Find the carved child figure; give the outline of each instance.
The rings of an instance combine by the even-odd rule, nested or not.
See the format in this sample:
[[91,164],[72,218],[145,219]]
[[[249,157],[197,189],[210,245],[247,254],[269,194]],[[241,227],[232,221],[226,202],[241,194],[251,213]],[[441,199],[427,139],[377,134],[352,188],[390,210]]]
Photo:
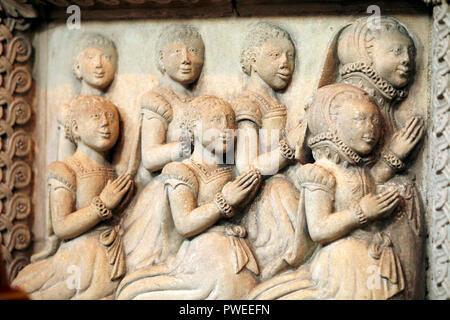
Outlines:
[[32,257],[33,263],[22,269],[12,284],[19,286],[34,299],[103,299],[112,297],[121,277],[125,274],[125,263],[121,237],[122,233],[116,218],[126,201],[133,183],[130,175],[124,173],[117,178],[114,170],[107,161],[108,153],[115,145],[119,135],[119,114],[116,107],[107,99],[94,95],[82,95],[72,100],[66,121],[66,127],[73,143],[77,145],[76,152],[66,160],[54,162],[49,166],[47,175],[49,208],[47,214],[47,225],[50,246],[43,252]]
[[324,72],[321,77],[321,85],[335,82],[337,70],[335,66],[339,64],[339,74],[338,81],[361,88],[374,98],[384,118],[385,123],[383,140],[378,151],[380,156],[372,169],[372,174],[377,183],[381,185],[386,183],[392,187],[398,187],[404,201],[402,210],[404,214],[400,223],[394,225],[396,229],[392,231],[392,241],[398,248],[402,248],[399,254],[403,262],[409,267],[405,268],[406,284],[405,294],[407,298],[421,299],[424,295],[424,282],[416,279],[424,279],[424,218],[420,203],[420,196],[414,182],[406,175],[402,175],[411,159],[411,154],[422,138],[424,133],[424,122],[420,117],[412,116],[402,127],[394,115],[399,103],[407,97],[408,87],[412,82],[416,67],[415,61],[416,49],[413,38],[406,28],[398,21],[392,17],[382,16],[376,24],[368,18],[361,18],[346,26],[338,32],[331,44],[329,52],[335,52],[335,55],[331,54],[325,63]]
[[[80,95],[92,94],[96,95],[103,96],[104,92],[111,84],[115,76],[115,72],[117,68],[117,51],[113,42],[109,39],[102,35],[93,33],[88,33],[83,35],[77,44],[74,51],[73,73],[80,82],[81,86]],[[65,104],[60,106],[58,113],[58,152],[57,159],[61,161],[72,155],[75,151],[76,147],[71,141],[64,129],[65,120],[67,115],[69,106]]]
[[298,211],[306,215],[310,237],[320,245],[311,260],[296,271],[275,277],[259,285],[249,296],[253,299],[387,299],[401,296],[405,287],[403,265],[398,256],[398,248],[393,247],[389,234],[384,231],[387,225],[397,223],[392,213],[400,203],[399,191],[395,188],[377,192],[376,183],[370,172],[370,165],[375,159],[374,151],[382,134],[383,120],[376,104],[370,95],[358,88],[343,84],[334,84],[319,88],[307,112],[308,127],[311,133],[308,144],[312,150],[315,163],[302,166],[297,172],[301,193]]
[[[269,177],[293,163],[294,158],[299,158],[303,151],[302,147],[306,126],[302,123],[289,133],[287,138],[279,134],[285,130],[287,115],[287,107],[278,101],[277,93],[287,88],[294,72],[295,58],[295,48],[289,34],[278,26],[266,22],[262,22],[255,25],[248,33],[241,55],[242,70],[250,77],[248,86],[241,96],[232,103],[235,111],[239,129],[237,141],[236,162],[237,169],[241,173],[253,167],[259,169],[264,176]],[[312,248],[304,234],[305,221],[297,216],[298,192],[293,183],[284,176],[279,174],[265,181],[260,194],[253,203],[243,221],[248,229],[250,242],[261,269],[261,278],[266,279],[288,268],[296,267],[308,257]]]
[[191,138],[186,133],[187,115],[189,111],[193,86],[199,78],[202,69],[204,58],[204,45],[201,36],[194,27],[187,25],[172,25],[164,29],[160,36],[156,47],[158,68],[163,74],[161,85],[141,97],[140,102],[142,120],[140,133],[141,137],[141,166],[138,179],[144,184],[153,178],[151,182],[138,194],[135,206],[124,216],[123,226],[126,231],[124,238],[124,242],[127,258],[127,267],[129,271],[146,265],[163,263],[176,252],[163,250],[163,241],[157,231],[160,227],[158,221],[164,205],[162,199],[153,195],[163,193],[164,185],[158,176],[165,165],[174,161],[180,161],[189,156],[191,149]]
[[261,177],[260,172],[252,170],[234,179],[232,166],[222,164],[224,154],[231,149],[234,142],[235,116],[230,104],[213,96],[202,96],[193,100],[191,108],[193,113],[191,125],[194,136],[194,150],[190,158],[180,162],[173,162],[165,166],[162,172],[162,178],[165,188],[165,216],[161,217],[160,225],[166,226],[159,233],[166,233],[163,237],[166,246],[174,243],[169,237],[181,240],[178,244],[179,250],[174,260],[164,265],[152,266],[140,269],[126,276],[120,285],[116,295],[121,299],[243,299],[255,285],[258,267],[251,251],[246,242],[246,231],[244,227],[229,222],[237,212],[238,207],[259,188]]

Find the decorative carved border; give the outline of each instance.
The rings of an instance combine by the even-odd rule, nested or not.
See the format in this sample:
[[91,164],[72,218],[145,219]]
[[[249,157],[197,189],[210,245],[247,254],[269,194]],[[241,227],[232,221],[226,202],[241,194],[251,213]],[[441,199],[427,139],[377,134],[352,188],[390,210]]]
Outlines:
[[433,119],[433,126],[431,132],[431,148],[433,155],[431,178],[432,186],[430,203],[432,203],[432,217],[430,234],[431,240],[431,247],[430,258],[431,272],[429,292],[429,299],[450,299],[450,206],[449,202],[450,180],[450,165],[449,161],[450,133],[449,119],[450,113],[450,90],[449,86],[450,64],[450,9],[445,0],[441,5],[434,8],[434,17],[432,35],[433,40],[432,47],[432,99],[431,112]]
[[[0,10],[0,161],[0,246],[10,281],[14,278],[19,270],[29,263],[29,257],[26,251],[31,242],[30,222],[31,204],[32,156],[31,158],[32,140],[24,127],[29,121],[32,115],[32,109],[25,96],[33,85],[28,63],[32,52],[32,47],[29,40],[19,32],[30,27],[23,14],[9,3],[2,0]],[[29,16],[30,10],[24,15]]]

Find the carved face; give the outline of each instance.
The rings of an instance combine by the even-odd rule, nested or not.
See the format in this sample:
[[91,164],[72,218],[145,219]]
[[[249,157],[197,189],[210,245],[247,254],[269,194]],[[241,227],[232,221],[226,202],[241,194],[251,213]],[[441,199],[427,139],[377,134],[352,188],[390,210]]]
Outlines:
[[79,137],[79,140],[87,146],[97,151],[103,152],[109,150],[116,144],[119,134],[119,114],[115,108],[107,104],[100,104],[85,110],[85,112],[80,112],[79,118],[76,122],[76,133]]
[[227,151],[231,150],[235,141],[235,129],[236,129],[234,112],[230,109],[226,108],[221,108],[223,109],[217,112],[217,108],[213,108],[201,116],[202,120],[197,122],[195,132],[196,140],[200,142],[204,148],[213,153],[220,154],[226,153]]
[[99,89],[104,89],[111,83],[114,78],[115,73],[115,69],[111,61],[111,58],[104,54],[104,52],[98,49],[94,48],[90,48],[84,50],[81,52],[76,65],[75,70],[77,77],[84,81],[90,86]]
[[415,47],[411,39],[407,36],[398,31],[386,32],[380,32],[373,41],[373,46],[371,52],[372,56],[373,66],[379,74],[396,88],[401,88],[407,85],[411,78],[415,67]]
[[371,152],[378,142],[381,132],[381,117],[377,106],[367,101],[352,98],[345,101],[341,106],[338,113],[333,117],[336,123],[337,135],[346,145],[361,155],[366,155]]
[[287,39],[283,39],[271,38],[264,43],[256,52],[255,60],[252,66],[252,70],[257,73],[262,80],[275,90],[280,90],[286,88],[292,76],[295,64],[294,60],[295,56],[295,50],[293,44]]
[[184,85],[188,85],[193,83],[199,78],[204,62],[204,50],[203,43],[198,39],[193,39],[185,44],[176,42],[170,44],[162,51],[161,61],[163,68],[169,77],[173,80]]

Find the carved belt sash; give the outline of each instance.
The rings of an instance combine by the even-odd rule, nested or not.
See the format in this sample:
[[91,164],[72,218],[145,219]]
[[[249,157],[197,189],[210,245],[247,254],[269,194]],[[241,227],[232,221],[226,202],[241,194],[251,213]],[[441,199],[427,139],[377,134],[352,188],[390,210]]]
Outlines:
[[244,227],[237,225],[230,225],[228,226],[215,226],[211,228],[208,232],[222,233],[228,236],[228,238],[232,253],[234,270],[236,274],[238,273],[245,267],[252,272],[257,275],[259,274],[259,269],[256,261],[251,250],[244,239],[247,235],[246,229]]
[[113,266],[113,269],[109,278],[113,281],[120,278],[124,275],[126,271],[125,256],[122,239],[123,231],[119,225],[116,226],[103,226],[98,229],[101,233],[99,239],[101,244],[106,247],[106,252],[109,264]]

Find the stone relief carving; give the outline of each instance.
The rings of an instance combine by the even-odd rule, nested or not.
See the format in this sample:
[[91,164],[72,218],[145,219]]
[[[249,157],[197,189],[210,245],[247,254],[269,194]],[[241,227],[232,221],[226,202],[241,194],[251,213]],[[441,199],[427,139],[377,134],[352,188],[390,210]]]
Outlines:
[[[296,271],[275,277],[261,284],[250,294],[250,298],[263,299],[387,299],[403,292],[405,281],[401,263],[398,256],[395,252],[389,234],[384,232],[386,228],[385,221],[399,204],[400,196],[398,189],[388,187],[383,190],[377,190],[376,182],[370,174],[370,165],[375,159],[374,149],[379,141],[382,129],[382,117],[374,100],[365,92],[355,87],[344,84],[334,84],[319,88],[306,114],[310,133],[308,144],[312,150],[315,162],[301,167],[297,172],[301,190],[299,212],[307,217],[309,234],[312,240],[319,245],[311,260]],[[396,219],[392,219],[389,223],[396,223]]]
[[29,121],[32,115],[31,107],[27,95],[32,86],[32,80],[28,64],[32,51],[30,41],[20,31],[24,30],[30,25],[26,17],[32,17],[36,13],[30,9],[24,10],[17,10],[2,3],[0,10],[5,12],[6,16],[2,13],[0,17],[0,135],[0,174],[1,178],[0,189],[0,249],[6,264],[6,269],[9,280],[13,279],[19,270],[29,263],[27,250],[31,241],[31,234],[28,221],[32,211],[31,204],[31,190],[30,185],[32,180],[31,159],[32,148],[33,142],[25,126]]
[[[66,160],[53,162],[48,168],[47,177],[49,206],[47,216],[50,246],[46,250],[33,256],[34,262],[24,268],[13,281],[11,285],[21,287],[32,299],[104,299],[113,295],[121,277],[125,274],[125,259],[122,241],[122,232],[117,218],[129,198],[133,182],[130,175],[123,174],[116,178],[115,171],[107,161],[108,152],[114,147],[120,133],[119,114],[115,105],[105,98],[94,95],[83,95],[75,98],[69,106],[68,119],[70,126],[69,134],[73,143],[77,145],[76,152]],[[75,273],[75,278],[70,280],[71,273]]]
[[136,152],[140,153],[141,165],[139,169],[137,179],[141,185],[145,186],[137,196],[136,204],[125,214],[122,224],[125,231],[124,242],[127,259],[127,265],[128,271],[154,264],[161,264],[176,255],[181,239],[180,237],[167,237],[171,230],[163,230],[170,227],[163,223],[165,218],[163,214],[164,198],[164,182],[159,174],[162,168],[169,163],[182,160],[190,155],[193,136],[188,129],[189,113],[194,95],[193,90],[202,70],[204,61],[204,45],[201,35],[194,27],[187,25],[171,25],[160,34],[156,48],[156,64],[163,76],[160,85],[149,92],[144,93],[140,98],[141,117],[140,122],[140,151],[138,147]]
[[244,299],[256,283],[256,276],[259,272],[258,266],[252,253],[245,240],[246,232],[244,227],[228,222],[237,212],[237,207],[260,186],[261,176],[258,170],[253,169],[234,179],[232,165],[220,165],[223,153],[233,147],[234,141],[235,118],[233,110],[229,104],[213,96],[201,96],[192,101],[190,108],[197,114],[191,115],[194,137],[194,150],[190,158],[181,162],[168,163],[162,171],[162,179],[165,186],[166,215],[164,224],[169,225],[165,231],[168,237],[181,237],[182,241],[175,258],[163,264],[140,269],[129,275],[122,281],[117,293],[120,299]]
[[[284,89],[288,86],[294,70],[295,58],[295,47],[288,33],[279,27],[263,21],[252,28],[245,39],[241,55],[241,68],[249,77],[248,86],[241,96],[232,102],[236,115],[239,131],[236,150],[236,167],[241,174],[250,168],[257,168],[266,177],[270,177],[293,162],[295,158],[300,156],[306,126],[302,122],[288,134],[284,134],[287,117],[286,107],[277,100],[277,92]],[[261,269],[261,279],[267,279],[289,267],[296,267],[306,259],[311,249],[303,237],[305,221],[297,216],[298,192],[291,181],[280,174],[264,181],[260,194],[250,207],[242,222],[248,229],[250,244],[253,249]]]
[[[117,67],[117,51],[113,42],[100,34],[93,34],[89,33],[83,35],[76,45],[73,53],[74,59],[72,68],[74,76],[79,80],[81,84],[80,95],[93,94],[102,96],[114,78]],[[70,105],[64,104],[60,106],[58,114],[58,154],[57,158],[61,161],[72,155],[75,151],[76,145],[72,143],[68,134],[71,128],[65,128],[67,114]]]
[[443,5],[434,9],[433,40],[433,47],[435,51],[433,57],[433,80],[432,99],[434,124],[430,137],[433,153],[433,164],[430,171],[433,197],[431,203],[432,209],[431,246],[431,283],[429,290],[431,299],[450,299],[450,254],[449,209],[447,205],[449,185],[448,178],[448,157],[449,139],[447,134],[448,130],[448,108],[450,104],[448,82],[450,69],[448,44],[450,40],[449,25],[450,8],[445,1]]
[[[205,49],[202,37],[193,26],[176,24],[164,29],[155,46],[156,63],[162,75],[160,84],[139,98],[139,128],[128,170],[118,177],[108,160],[119,135],[119,115],[114,104],[101,96],[114,78],[118,54],[113,43],[105,37],[89,34],[80,43],[72,70],[81,83],[81,92],[69,105],[61,107],[58,117],[60,132],[58,160],[48,167],[48,249],[32,258],[34,262],[21,271],[13,283],[37,299],[247,299],[364,299],[423,298],[424,262],[424,225],[419,193],[412,179],[403,173],[416,154],[425,129],[423,118],[415,116],[402,125],[395,118],[395,108],[407,95],[407,89],[413,79],[415,47],[413,38],[402,24],[390,17],[382,17],[380,30],[370,30],[366,19],[355,20],[337,32],[328,49],[318,88],[307,110],[307,117],[287,129],[287,107],[280,102],[280,96],[289,85],[295,68],[295,45],[288,32],[271,23],[259,22],[248,31],[241,54],[241,69],[248,77],[248,84],[238,98],[229,103],[214,96],[204,95],[195,98],[195,87],[203,69]],[[67,285],[67,275],[73,265],[81,270],[78,286]],[[295,166],[298,181],[292,181],[282,172],[290,166]],[[133,194],[133,175],[139,189],[130,206],[125,208]],[[223,164],[223,160],[235,151],[233,164]],[[310,150],[315,162],[306,164]]]
[[406,285],[405,293],[408,298],[423,298],[424,292],[424,283],[416,280],[424,278],[424,214],[421,206],[419,193],[413,181],[403,173],[406,167],[413,159],[410,155],[423,136],[424,132],[424,123],[421,117],[413,116],[402,127],[396,119],[395,111],[401,101],[407,96],[408,88],[413,79],[415,68],[415,54],[416,50],[413,38],[406,28],[398,21],[391,17],[381,16],[379,29],[371,28],[369,18],[358,19],[337,32],[331,43],[327,58],[323,67],[324,71],[319,81],[320,86],[334,81],[338,72],[337,81],[358,87],[369,93],[376,101],[385,121],[383,141],[379,150],[380,157],[371,170],[373,176],[378,184],[386,183],[394,187],[398,187],[402,196],[404,216],[402,223],[394,224],[393,229],[389,230],[394,246],[398,248],[405,269]]

